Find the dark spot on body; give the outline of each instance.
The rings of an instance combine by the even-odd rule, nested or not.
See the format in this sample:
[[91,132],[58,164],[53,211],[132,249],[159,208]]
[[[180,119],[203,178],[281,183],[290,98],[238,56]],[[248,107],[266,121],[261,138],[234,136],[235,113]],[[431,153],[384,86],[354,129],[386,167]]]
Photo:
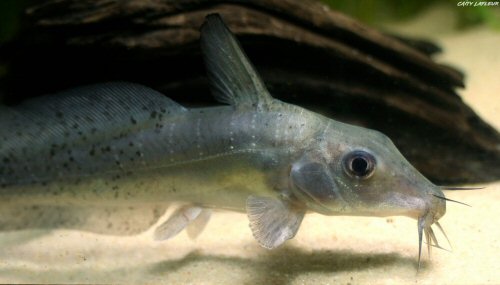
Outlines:
[[126,132],[122,132],[121,134],[120,132],[119,138],[123,138],[127,136],[129,134]]
[[150,117],[152,118],[150,119],[155,119],[157,115],[157,113],[158,112],[154,111],[152,112]]
[[56,113],[56,117],[58,118],[62,118],[63,117],[63,113],[59,111],[57,112]]
[[136,123],[137,125],[137,121],[132,117],[130,117],[131,123],[135,125]]

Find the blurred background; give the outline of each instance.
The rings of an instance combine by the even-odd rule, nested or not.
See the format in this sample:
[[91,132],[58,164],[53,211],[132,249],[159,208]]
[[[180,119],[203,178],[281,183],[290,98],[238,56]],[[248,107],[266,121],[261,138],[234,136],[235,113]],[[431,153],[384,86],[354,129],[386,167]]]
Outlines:
[[[420,13],[437,5],[454,12],[456,19],[456,29],[465,29],[484,24],[492,28],[500,31],[500,7],[469,7],[469,9],[456,5],[461,1],[455,0],[379,0],[360,0],[356,1],[340,0],[320,0],[335,10],[340,11],[374,27],[381,26],[388,22],[407,20],[417,17]],[[21,25],[21,16],[25,8],[44,1],[36,0],[2,0],[0,3],[0,43],[8,40],[14,37]]]

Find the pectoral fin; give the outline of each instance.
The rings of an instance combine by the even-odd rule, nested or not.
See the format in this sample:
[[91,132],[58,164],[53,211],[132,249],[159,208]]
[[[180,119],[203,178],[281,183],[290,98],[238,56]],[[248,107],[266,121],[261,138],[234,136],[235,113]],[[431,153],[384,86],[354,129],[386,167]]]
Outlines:
[[250,223],[250,227],[255,238],[259,243],[262,246],[268,249],[276,248],[287,240],[294,237],[298,230],[305,213],[304,209],[298,209],[294,208],[285,201],[274,198],[249,196],[246,204],[247,212]]

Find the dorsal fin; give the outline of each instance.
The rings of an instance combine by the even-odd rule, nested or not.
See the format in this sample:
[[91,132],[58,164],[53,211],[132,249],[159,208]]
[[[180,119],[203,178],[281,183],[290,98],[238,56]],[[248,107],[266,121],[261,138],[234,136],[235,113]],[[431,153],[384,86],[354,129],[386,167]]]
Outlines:
[[250,62],[236,39],[224,23],[218,14],[212,14],[207,16],[201,30],[201,46],[208,74],[214,95],[217,100],[222,103],[227,103],[236,107],[251,107],[264,108],[270,104],[273,99],[270,95],[261,79]]

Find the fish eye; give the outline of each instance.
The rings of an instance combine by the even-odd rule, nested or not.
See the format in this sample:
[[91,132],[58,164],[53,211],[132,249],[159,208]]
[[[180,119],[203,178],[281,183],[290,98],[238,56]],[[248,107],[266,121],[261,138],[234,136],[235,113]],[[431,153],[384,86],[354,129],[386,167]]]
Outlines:
[[365,179],[370,177],[374,173],[376,162],[374,156],[367,152],[358,150],[349,153],[344,157],[343,162],[343,166],[344,170],[349,176],[360,179]]

